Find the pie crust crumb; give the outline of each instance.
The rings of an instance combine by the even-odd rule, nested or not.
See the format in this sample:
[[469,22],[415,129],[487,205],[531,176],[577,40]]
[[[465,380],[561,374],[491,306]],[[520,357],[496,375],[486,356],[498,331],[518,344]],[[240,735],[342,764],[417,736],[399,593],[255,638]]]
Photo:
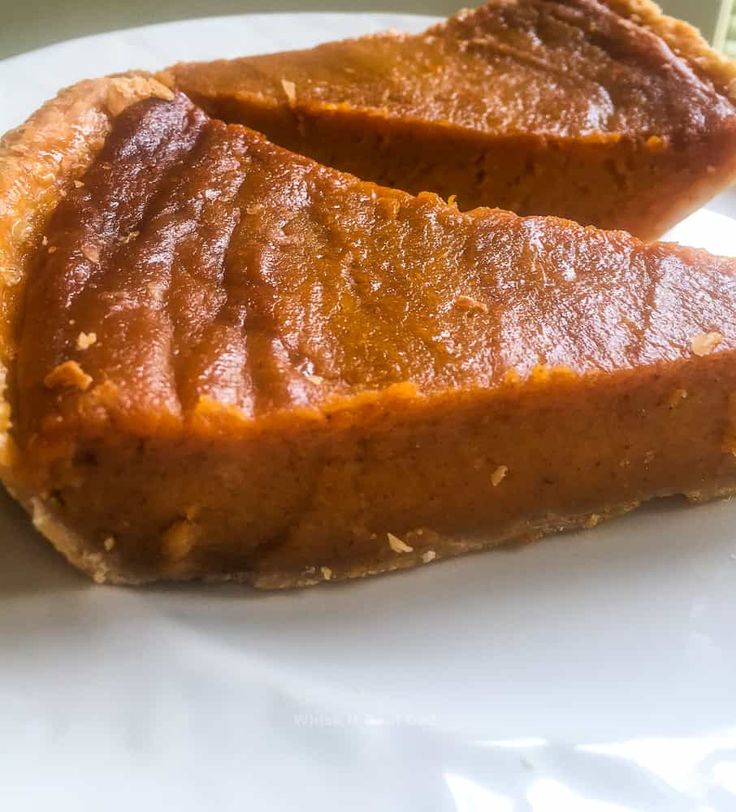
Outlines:
[[68,360],[58,365],[45,376],[44,381],[44,385],[48,388],[52,389],[65,388],[74,388],[85,392],[91,384],[93,379],[87,374],[83,370],[77,362],[72,360]]
[[695,335],[691,341],[691,345],[693,353],[698,356],[705,356],[711,353],[723,340],[723,335],[716,331]]
[[493,487],[497,487],[506,476],[508,472],[508,466],[504,465],[499,465],[494,471],[491,476],[491,482]]
[[169,101],[173,99],[175,95],[173,91],[160,82],[151,78],[143,76],[128,76],[111,79],[108,86],[106,105],[107,109],[112,116],[117,116],[130,105],[141,99],[152,96],[160,99]]
[[479,301],[470,296],[464,294],[457,297],[455,301],[456,306],[467,311],[476,311],[486,313],[488,313],[488,306],[482,302]]
[[395,535],[389,532],[387,536],[388,541],[391,548],[395,553],[406,553],[413,552],[413,547],[407,544],[401,539]]
[[296,98],[296,92],[295,83],[289,80],[281,79],[281,85],[288,100],[290,105],[294,105]]
[[76,346],[78,350],[85,350],[97,342],[97,338],[96,333],[92,332],[88,333],[80,332],[76,341]]
[[98,246],[90,244],[83,245],[81,250],[83,255],[91,262],[94,264],[99,264],[100,260],[100,250]]

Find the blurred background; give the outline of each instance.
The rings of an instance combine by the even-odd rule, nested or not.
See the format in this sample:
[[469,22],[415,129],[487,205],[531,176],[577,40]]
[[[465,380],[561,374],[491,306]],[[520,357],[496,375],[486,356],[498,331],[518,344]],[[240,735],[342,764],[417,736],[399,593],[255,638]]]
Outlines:
[[[2,19],[0,26],[0,59],[55,42],[88,34],[176,19],[253,12],[300,11],[382,11],[445,15],[465,6],[479,5],[482,0],[352,0],[206,0],[67,0],[0,0]],[[716,47],[729,51],[736,58],[736,18],[732,13],[735,0],[660,0],[660,4],[673,15],[693,22]]]

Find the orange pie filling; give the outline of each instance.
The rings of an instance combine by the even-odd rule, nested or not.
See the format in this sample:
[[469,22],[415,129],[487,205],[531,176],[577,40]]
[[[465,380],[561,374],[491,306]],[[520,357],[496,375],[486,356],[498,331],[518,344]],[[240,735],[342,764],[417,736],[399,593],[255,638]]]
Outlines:
[[652,240],[736,178],[736,66],[715,53],[691,26],[663,15],[649,0],[491,0],[479,8],[462,12],[418,35],[387,32],[325,44],[305,50],[172,66],[161,78],[184,92],[213,117],[249,125],[280,145],[367,180],[416,194],[426,190],[455,199],[461,209],[492,205],[524,215],[554,215],[603,228],[620,228]]
[[460,211],[429,193],[417,197],[373,185],[286,151],[245,127],[214,121],[180,95],[136,102],[111,119],[110,132],[83,172],[69,182],[42,231],[29,263],[11,370],[12,454],[5,481],[33,512],[36,524],[69,558],[101,580],[142,582],[158,578],[242,578],[260,586],[281,587],[389,570],[572,527],[588,526],[652,497],[681,494],[704,499],[736,488],[733,394],[736,390],[736,261],[548,218],[523,218],[497,210]]

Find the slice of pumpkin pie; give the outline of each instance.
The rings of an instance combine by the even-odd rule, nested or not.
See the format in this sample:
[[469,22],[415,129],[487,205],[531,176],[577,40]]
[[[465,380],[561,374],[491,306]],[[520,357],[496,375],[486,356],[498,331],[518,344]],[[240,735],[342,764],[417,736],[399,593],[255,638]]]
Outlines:
[[715,54],[691,26],[663,15],[649,0],[492,0],[476,10],[463,12],[419,35],[387,33],[325,44],[309,50],[174,66],[164,77],[215,117],[248,124],[283,146],[360,177],[414,193],[430,189],[444,197],[455,196],[461,209],[492,205],[522,214],[556,215],[605,228],[621,228],[651,240],[736,178],[736,66]]
[[0,353],[5,379],[2,413],[2,479],[32,515],[35,524],[69,560],[100,581],[143,582],[161,578],[238,578],[263,587],[284,587],[376,573],[597,522],[656,496],[710,497],[735,489],[736,261],[550,218],[525,218],[497,210],[460,211],[430,193],[416,197],[357,179],[276,146],[246,127],[214,121],[182,96],[141,75],[86,82],[64,92],[3,141],[0,150]]

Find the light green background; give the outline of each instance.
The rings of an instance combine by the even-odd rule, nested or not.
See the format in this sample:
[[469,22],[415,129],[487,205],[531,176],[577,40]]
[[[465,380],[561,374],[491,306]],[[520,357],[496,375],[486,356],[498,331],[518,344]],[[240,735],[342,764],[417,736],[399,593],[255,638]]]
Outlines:
[[[215,15],[271,11],[383,11],[445,15],[461,7],[479,4],[481,0],[376,0],[212,0],[205,2],[194,0],[0,0],[0,58],[73,37],[168,20]],[[728,0],[659,0],[671,13],[687,18],[698,24],[710,40],[714,35],[719,8]]]

